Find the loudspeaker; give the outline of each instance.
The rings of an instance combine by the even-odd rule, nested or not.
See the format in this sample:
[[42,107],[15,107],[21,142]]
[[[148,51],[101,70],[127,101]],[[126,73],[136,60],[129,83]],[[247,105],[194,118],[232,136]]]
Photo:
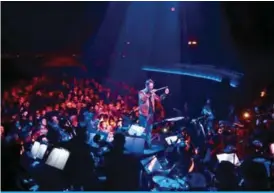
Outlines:
[[127,136],[126,138],[125,149],[130,153],[142,154],[144,153],[145,139],[143,138],[137,137],[133,137]]

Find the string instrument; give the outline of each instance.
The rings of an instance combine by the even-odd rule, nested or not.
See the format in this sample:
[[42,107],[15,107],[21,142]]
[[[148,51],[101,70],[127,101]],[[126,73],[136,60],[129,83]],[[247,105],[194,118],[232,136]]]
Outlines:
[[211,109],[209,108],[204,107],[202,111],[202,113],[205,117],[207,120],[214,120],[215,117]]
[[198,125],[200,130],[203,134],[203,135],[206,139],[207,136],[203,125],[201,122],[201,121],[205,120],[206,116],[205,115],[200,117],[199,117],[195,119],[192,119],[191,122],[193,124]]
[[[194,147],[194,144],[193,146],[192,141],[190,135],[186,135],[180,134],[182,136],[178,136],[178,138],[176,142],[174,143],[175,145],[178,144],[179,141],[181,141],[177,147],[178,148],[181,146],[183,145],[186,151],[188,151],[192,148],[190,147]],[[178,150],[180,149],[176,149]]]
[[186,147],[185,148],[187,151],[190,150],[192,144],[191,141],[191,137],[189,136],[187,136],[184,140]]

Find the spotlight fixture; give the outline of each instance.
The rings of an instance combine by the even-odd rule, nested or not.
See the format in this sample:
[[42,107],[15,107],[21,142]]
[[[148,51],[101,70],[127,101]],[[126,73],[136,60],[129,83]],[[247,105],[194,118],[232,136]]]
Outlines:
[[265,97],[266,93],[267,92],[263,91],[260,93],[260,95],[262,98]]
[[243,115],[244,120],[245,119],[249,119],[250,117],[250,113],[248,112],[244,112]]
[[197,45],[197,41],[188,41],[188,45]]
[[162,132],[165,133],[169,132],[168,131],[168,128],[164,127],[166,128],[162,128]]

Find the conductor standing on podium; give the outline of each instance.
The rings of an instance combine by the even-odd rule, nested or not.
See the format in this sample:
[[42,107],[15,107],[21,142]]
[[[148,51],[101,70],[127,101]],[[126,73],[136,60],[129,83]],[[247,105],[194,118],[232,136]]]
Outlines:
[[159,96],[154,92],[158,91],[154,89],[154,84],[153,80],[150,79],[145,82],[145,89],[139,91],[139,122],[140,126],[141,126],[145,128],[146,140],[146,148],[151,148],[151,134],[153,126],[154,120],[155,104],[155,100],[160,102],[165,99],[168,94],[169,94],[169,90],[170,89],[166,88],[164,93],[160,96]]

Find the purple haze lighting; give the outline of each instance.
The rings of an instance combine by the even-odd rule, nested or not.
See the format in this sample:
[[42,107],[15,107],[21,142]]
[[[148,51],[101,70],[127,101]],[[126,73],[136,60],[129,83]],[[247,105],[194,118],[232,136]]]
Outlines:
[[171,10],[173,12],[176,10],[175,7],[172,7]]

